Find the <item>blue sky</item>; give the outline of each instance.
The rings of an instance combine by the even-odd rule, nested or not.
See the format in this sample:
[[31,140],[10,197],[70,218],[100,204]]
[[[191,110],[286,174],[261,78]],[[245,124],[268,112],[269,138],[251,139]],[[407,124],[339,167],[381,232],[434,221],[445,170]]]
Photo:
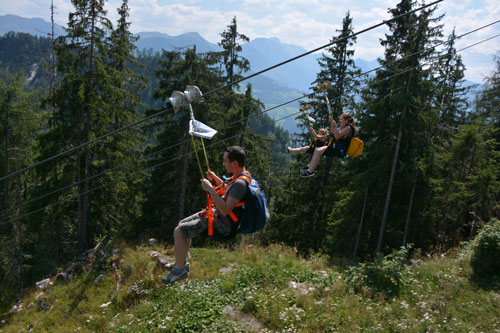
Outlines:
[[[225,0],[221,1],[205,0],[129,0],[131,29],[134,33],[145,31],[158,31],[174,36],[185,32],[196,31],[209,41],[215,43],[220,40],[220,34],[230,22],[233,16],[237,17],[239,31],[252,39],[260,37],[276,37],[284,43],[298,45],[308,50],[324,45],[336,34],[335,30],[339,28],[345,14],[349,10],[354,20],[354,31],[358,31],[390,18],[387,9],[396,5],[400,0],[338,0],[334,1],[320,0],[283,0],[279,1],[261,0]],[[445,0],[439,4],[437,14],[445,14],[443,21],[445,34],[449,34],[455,26],[457,35],[459,35],[500,19],[500,8],[498,0],[465,0],[459,1]],[[479,82],[494,69],[494,56],[500,49],[500,37],[460,53],[467,67],[466,78],[472,81]],[[2,0],[0,15],[13,14],[25,17],[39,17],[50,21],[50,0],[20,0],[12,1]],[[371,61],[384,53],[379,41],[387,31],[384,26],[358,37],[355,57]],[[500,24],[484,29],[457,41],[457,50],[500,33]],[[70,0],[53,0],[57,10],[55,21],[64,26],[72,6]],[[108,0],[106,5],[110,19],[116,18],[116,9],[121,3],[117,0]]]

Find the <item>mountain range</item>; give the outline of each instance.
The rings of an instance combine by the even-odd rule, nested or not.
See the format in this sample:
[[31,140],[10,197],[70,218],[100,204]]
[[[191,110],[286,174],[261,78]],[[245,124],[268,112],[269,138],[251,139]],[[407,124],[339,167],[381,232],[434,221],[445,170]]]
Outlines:
[[[254,95],[264,103],[266,109],[277,106],[311,91],[310,87],[319,71],[318,59],[322,54],[313,53],[278,67],[250,79],[240,86],[242,90],[247,82],[251,83]],[[251,69],[246,75],[258,72],[307,52],[303,47],[283,43],[277,38],[256,38],[242,45],[241,55],[250,61]],[[140,49],[151,49],[155,51],[168,50],[179,50],[196,45],[197,52],[221,51],[221,46],[206,40],[197,32],[190,32],[175,36],[170,35],[166,33],[150,31],[136,34],[139,38],[135,45]],[[46,37],[51,30],[51,24],[40,18],[25,18],[14,15],[2,15],[0,19],[0,36],[10,31],[23,32],[38,36]],[[298,111],[299,103],[294,102],[275,109],[269,115],[275,119],[282,118]],[[354,63],[364,72],[368,71],[379,66],[377,60],[369,61],[357,58]],[[291,133],[299,132],[293,116],[280,121],[280,125]],[[54,29],[56,36],[65,34],[64,28],[56,24]]]

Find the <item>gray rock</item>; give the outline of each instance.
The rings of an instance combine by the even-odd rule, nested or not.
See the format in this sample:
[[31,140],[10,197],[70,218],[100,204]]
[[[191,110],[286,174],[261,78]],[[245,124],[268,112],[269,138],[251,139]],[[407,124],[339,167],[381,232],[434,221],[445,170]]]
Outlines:
[[93,284],[97,284],[105,275],[104,274],[100,274],[100,275],[96,277],[96,278],[93,282],[95,283]]
[[151,251],[147,254],[151,257],[150,258],[154,259],[160,256],[161,254],[160,252],[156,251]]
[[165,265],[168,264],[169,259],[167,257],[161,256],[159,256],[156,258],[157,262],[157,266],[160,268],[164,269]]
[[38,282],[36,282],[36,287],[37,287],[41,290],[45,290],[51,283],[50,284],[50,279],[48,278],[43,280],[42,280]]

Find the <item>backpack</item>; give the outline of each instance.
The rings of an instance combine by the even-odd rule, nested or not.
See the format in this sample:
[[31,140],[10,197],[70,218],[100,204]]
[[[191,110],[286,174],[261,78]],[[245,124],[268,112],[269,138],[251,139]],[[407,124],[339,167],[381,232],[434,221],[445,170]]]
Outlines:
[[352,137],[348,148],[346,153],[352,158],[356,158],[357,157],[363,153],[364,146],[364,142],[360,139],[356,137]]
[[236,232],[237,233],[249,234],[262,229],[270,218],[269,210],[265,194],[262,188],[255,179],[251,178],[250,183],[248,177],[240,177],[248,183],[245,199],[245,203],[243,206],[243,214],[239,222]]

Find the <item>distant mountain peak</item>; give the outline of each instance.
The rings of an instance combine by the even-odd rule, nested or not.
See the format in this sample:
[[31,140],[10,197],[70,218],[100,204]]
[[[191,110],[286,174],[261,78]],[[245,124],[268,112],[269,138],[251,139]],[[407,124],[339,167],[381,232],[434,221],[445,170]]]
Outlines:
[[157,37],[161,38],[165,38],[169,39],[173,37],[169,35],[168,34],[154,31],[146,31],[144,32],[140,32],[133,35],[139,36],[142,38],[153,38]]
[[[47,37],[50,32],[52,28],[51,23],[44,20],[40,18],[25,18],[17,15],[8,14],[4,15],[0,15],[0,35],[3,35],[10,31],[28,33],[35,36],[40,36]],[[57,24],[55,24],[55,32],[56,36],[65,34],[64,28]]]

